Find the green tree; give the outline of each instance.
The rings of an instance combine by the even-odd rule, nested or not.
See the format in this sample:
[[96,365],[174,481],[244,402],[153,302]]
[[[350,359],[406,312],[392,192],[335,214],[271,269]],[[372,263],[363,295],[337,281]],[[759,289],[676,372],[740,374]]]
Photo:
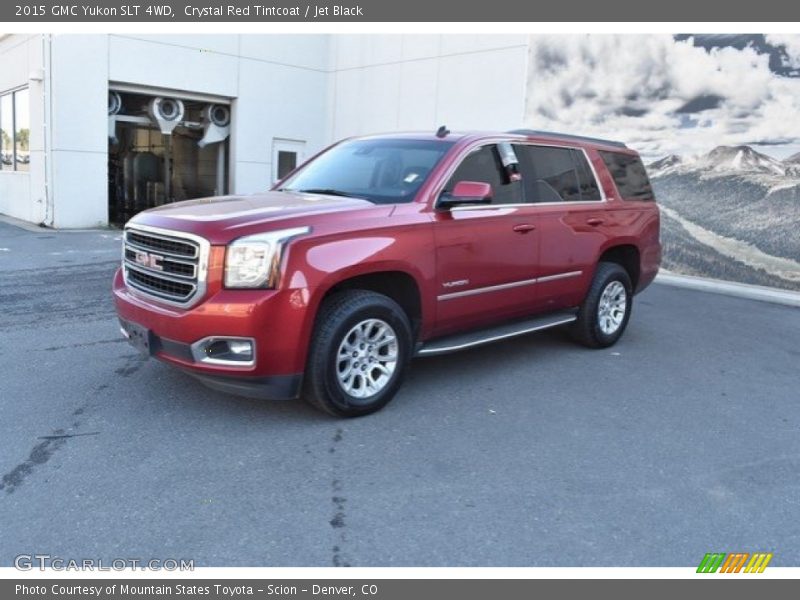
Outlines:
[[29,128],[20,128],[17,132],[16,140],[20,150],[27,151],[29,148]]
[[10,137],[8,133],[5,129],[0,129],[0,134],[2,149],[6,151],[10,151],[12,143]]

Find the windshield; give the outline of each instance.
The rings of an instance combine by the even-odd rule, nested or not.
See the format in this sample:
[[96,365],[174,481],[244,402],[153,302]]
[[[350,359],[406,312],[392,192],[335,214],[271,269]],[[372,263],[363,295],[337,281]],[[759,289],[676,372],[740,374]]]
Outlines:
[[358,197],[380,204],[408,202],[412,200],[431,172],[454,142],[439,140],[376,139],[363,139],[344,142],[332,148],[309,163],[281,185],[280,190]]

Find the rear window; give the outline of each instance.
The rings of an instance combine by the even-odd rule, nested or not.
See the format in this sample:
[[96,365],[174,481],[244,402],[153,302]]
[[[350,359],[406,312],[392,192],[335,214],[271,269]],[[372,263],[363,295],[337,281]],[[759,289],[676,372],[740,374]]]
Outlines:
[[606,151],[599,151],[601,156],[611,175],[623,200],[653,201],[655,197],[643,163],[638,156]]

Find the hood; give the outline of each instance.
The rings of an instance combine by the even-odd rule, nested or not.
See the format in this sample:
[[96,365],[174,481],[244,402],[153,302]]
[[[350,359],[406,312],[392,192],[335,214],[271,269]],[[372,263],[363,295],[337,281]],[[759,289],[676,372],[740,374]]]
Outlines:
[[231,239],[257,231],[282,228],[285,220],[287,227],[303,224],[312,225],[318,215],[370,209],[383,209],[388,212],[389,207],[376,205],[366,200],[324,195],[293,192],[271,191],[252,195],[233,195],[204,198],[168,204],[141,212],[130,221],[131,225],[139,224],[194,233],[205,237],[214,243],[226,243]]

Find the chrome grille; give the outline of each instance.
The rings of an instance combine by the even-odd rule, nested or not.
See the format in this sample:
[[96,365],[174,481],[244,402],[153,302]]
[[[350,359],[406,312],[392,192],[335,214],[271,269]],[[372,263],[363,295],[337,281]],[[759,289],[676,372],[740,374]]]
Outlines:
[[170,304],[188,306],[200,300],[205,290],[208,251],[209,246],[207,241],[194,235],[141,227],[126,228],[124,235],[123,254],[123,269],[126,283],[130,288]]
[[189,258],[197,258],[199,251],[198,245],[192,242],[161,236],[156,236],[133,230],[126,230],[126,242],[128,245],[138,247],[143,250],[156,252],[168,255]]
[[[179,259],[166,255],[154,252],[144,251],[151,255],[155,255],[160,257],[158,263],[161,267],[161,272],[167,275],[172,275],[189,280],[196,279],[197,264],[196,261]],[[126,246],[125,251],[125,260],[139,267],[136,258],[142,251],[130,246]]]

